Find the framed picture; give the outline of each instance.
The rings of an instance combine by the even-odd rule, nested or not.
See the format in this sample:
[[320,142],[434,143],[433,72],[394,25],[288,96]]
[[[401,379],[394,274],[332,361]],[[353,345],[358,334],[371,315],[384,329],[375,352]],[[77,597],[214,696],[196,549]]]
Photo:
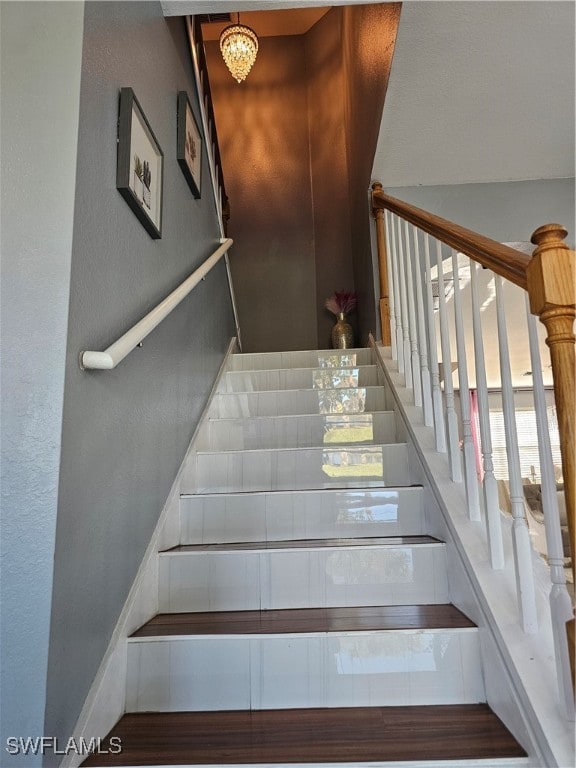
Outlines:
[[177,129],[177,159],[193,195],[197,199],[201,197],[202,144],[202,138],[195,119],[188,96],[187,91],[179,91],[178,96]]
[[122,88],[120,92],[118,131],[117,170],[117,188],[153,240],[161,238],[163,177],[163,153],[135,95],[131,88]]

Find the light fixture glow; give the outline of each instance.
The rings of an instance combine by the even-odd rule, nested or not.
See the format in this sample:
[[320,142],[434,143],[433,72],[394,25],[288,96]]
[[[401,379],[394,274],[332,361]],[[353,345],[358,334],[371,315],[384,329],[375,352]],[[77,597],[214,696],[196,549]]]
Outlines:
[[250,28],[242,24],[238,23],[225,27],[220,36],[220,47],[223,58],[229,70],[238,83],[242,82],[248,75],[256,59],[258,48],[258,39],[256,33]]

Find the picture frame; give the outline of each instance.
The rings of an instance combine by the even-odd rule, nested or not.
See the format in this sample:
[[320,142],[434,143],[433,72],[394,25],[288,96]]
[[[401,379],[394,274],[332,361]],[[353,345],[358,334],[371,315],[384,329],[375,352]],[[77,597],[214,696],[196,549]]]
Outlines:
[[187,91],[179,91],[177,105],[177,160],[180,166],[195,199],[201,199],[202,153],[202,135],[198,127]]
[[162,230],[162,210],[164,163],[164,155],[151,127],[132,88],[126,87],[120,89],[117,146],[117,174],[116,185],[118,190],[152,239],[160,239]]

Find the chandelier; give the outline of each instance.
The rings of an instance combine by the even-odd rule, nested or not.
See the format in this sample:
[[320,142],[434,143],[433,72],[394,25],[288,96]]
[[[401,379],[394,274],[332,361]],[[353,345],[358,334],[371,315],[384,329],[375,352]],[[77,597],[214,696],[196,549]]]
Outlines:
[[256,59],[258,48],[258,39],[256,33],[250,28],[239,23],[239,13],[238,22],[225,28],[220,35],[220,47],[223,58],[229,70],[238,83],[242,82],[248,75]]

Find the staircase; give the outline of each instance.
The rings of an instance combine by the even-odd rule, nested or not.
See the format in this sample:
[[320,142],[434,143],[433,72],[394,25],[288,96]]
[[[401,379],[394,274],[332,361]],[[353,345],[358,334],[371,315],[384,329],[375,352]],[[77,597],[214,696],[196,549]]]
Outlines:
[[430,535],[430,507],[411,470],[411,448],[370,349],[335,352],[295,352],[234,355],[214,397],[184,475],[180,511],[180,545],[159,555],[159,612],[128,640],[127,713],[108,736],[122,740],[122,753],[93,755],[83,765],[217,765],[480,766],[527,766],[526,753],[486,704],[478,628],[451,603],[444,543]]

